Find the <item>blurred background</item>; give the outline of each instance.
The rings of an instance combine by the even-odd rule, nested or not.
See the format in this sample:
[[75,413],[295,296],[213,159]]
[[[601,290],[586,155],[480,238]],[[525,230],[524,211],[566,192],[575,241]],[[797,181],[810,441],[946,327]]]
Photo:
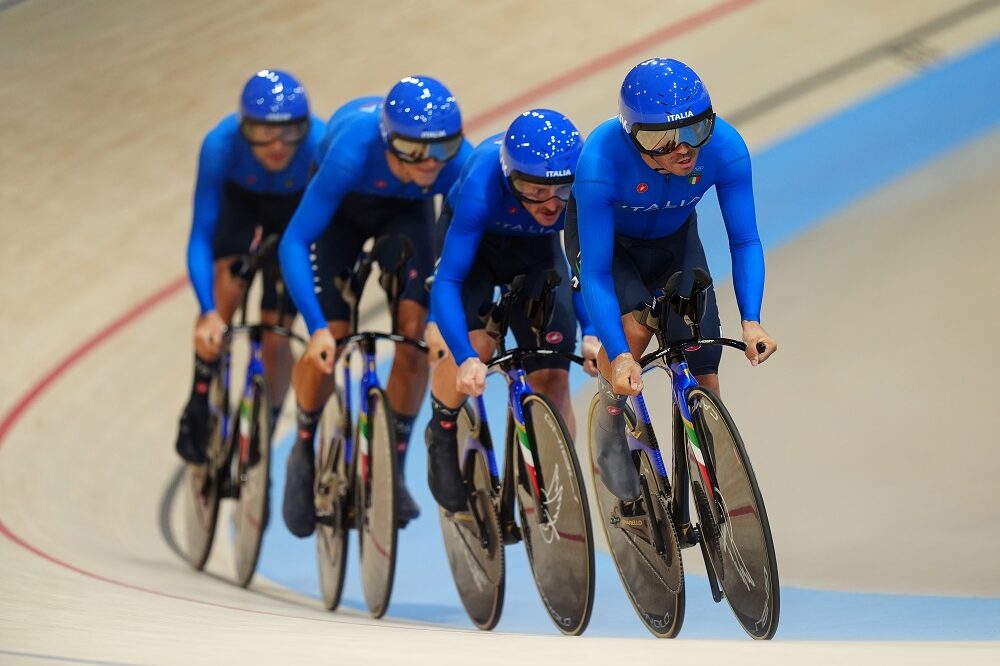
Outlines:
[[[996,377],[1000,361],[987,336],[1000,322],[994,248],[1000,245],[997,160],[1000,141],[1000,3],[996,0],[738,0],[587,3],[562,1],[317,1],[0,0],[0,325],[0,559],[0,662],[199,663],[226,653],[245,660],[302,660],[328,653],[357,662],[540,659],[602,660],[626,648],[638,655],[711,649],[719,661],[889,659],[923,664],[958,657],[988,663],[1000,656],[1000,492]],[[367,620],[355,568],[349,568],[345,610],[326,614],[317,598],[314,542],[294,540],[274,514],[251,590],[235,588],[223,527],[207,575],[194,572],[178,554],[176,421],[190,383],[191,324],[198,310],[184,270],[198,147],[205,133],[235,107],[243,82],[259,68],[286,68],[306,85],[314,112],[324,118],[354,96],[384,94],[402,75],[430,73],[455,91],[473,144],[506,126],[519,112],[541,105],[566,113],[585,133],[616,113],[620,80],[634,64],[652,55],[679,58],[697,69],[711,92],[715,109],[744,135],[753,155],[758,222],[768,261],[763,323],[781,348],[769,363],[753,369],[736,353],[722,366],[723,393],[748,445],[771,519],[783,585],[783,616],[775,644],[750,652],[727,608],[712,604],[695,558],[689,557],[689,610],[681,642],[653,642],[634,616],[607,554],[598,555],[598,591],[592,625],[583,640],[557,640],[542,608],[520,547],[511,548],[504,618],[494,635],[474,633],[454,592],[428,490],[419,435],[407,471],[425,514],[402,533],[396,587],[386,621]],[[738,334],[727,241],[716,204],[710,197],[698,205],[701,232],[716,280],[725,333]],[[279,499],[292,428],[290,401],[275,440],[272,495]],[[573,371],[581,459],[586,459],[584,416],[594,387]]]

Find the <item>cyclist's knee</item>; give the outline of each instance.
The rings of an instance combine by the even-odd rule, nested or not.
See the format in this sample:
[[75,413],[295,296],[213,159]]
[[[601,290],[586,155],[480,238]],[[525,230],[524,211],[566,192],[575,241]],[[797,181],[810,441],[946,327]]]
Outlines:
[[484,329],[471,330],[469,334],[473,347],[479,355],[480,359],[485,360],[491,359],[496,352],[496,342],[492,336],[487,333]]
[[397,343],[394,361],[394,370],[403,369],[415,373],[428,371],[428,367],[424,352],[406,343]]
[[720,393],[720,384],[718,372],[708,372],[710,373],[698,374],[695,377],[697,382],[702,386],[708,389],[717,395]]
[[422,339],[425,331],[427,314],[427,310],[414,301],[401,301],[399,311],[398,331],[401,335],[415,339]]
[[569,374],[567,370],[552,368],[546,368],[533,371],[529,376],[528,380],[533,389],[555,401],[561,402],[569,397]]

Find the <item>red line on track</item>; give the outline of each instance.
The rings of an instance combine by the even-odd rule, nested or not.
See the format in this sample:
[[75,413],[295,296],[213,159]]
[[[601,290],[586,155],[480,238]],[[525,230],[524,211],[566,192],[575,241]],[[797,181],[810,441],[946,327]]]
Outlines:
[[598,72],[623,61],[630,61],[647,49],[669,39],[685,34],[736,11],[757,0],[729,0],[692,15],[678,22],[664,27],[648,35],[615,50],[596,57],[550,80],[536,86],[505,102],[474,117],[465,123],[466,130],[471,131],[479,128],[497,119],[502,119],[529,108],[535,100],[569,87]]
[[[663,41],[692,31],[724,17],[756,1],[752,0],[727,0],[610,52],[597,57],[565,73],[539,85],[468,120],[465,124],[466,130],[473,130],[526,107],[533,101],[575,84],[592,75]],[[25,413],[47,390],[69,370],[97,348],[122,330],[177,293],[188,283],[186,275],[174,279],[128,310],[72,351],[32,385],[5,414],[0,424],[0,449],[9,433]],[[60,559],[25,541],[12,531],[0,517],[0,534],[30,552],[58,566],[102,582],[163,597],[187,601],[203,605],[256,614],[326,622],[330,620],[297,616],[228,605],[174,594],[113,579],[86,570]]]

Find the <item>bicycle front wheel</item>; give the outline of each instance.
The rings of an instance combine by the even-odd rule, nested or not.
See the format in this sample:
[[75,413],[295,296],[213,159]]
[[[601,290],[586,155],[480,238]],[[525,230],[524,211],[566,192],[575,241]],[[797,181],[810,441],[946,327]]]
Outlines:
[[639,617],[648,630],[659,638],[675,638],[683,625],[685,613],[685,591],[682,560],[675,527],[669,511],[667,487],[645,450],[639,453],[640,473],[645,480],[652,506],[646,506],[645,498],[635,504],[627,515],[623,515],[623,505],[606,487],[599,477],[596,445],[592,435],[598,410],[602,408],[600,396],[594,395],[588,415],[591,465],[600,518],[608,545],[624,588]]
[[351,476],[347,459],[346,440],[349,424],[345,422],[342,393],[338,390],[328,401],[321,418],[319,430],[320,445],[316,465],[316,504],[319,516],[317,524],[317,562],[323,602],[327,610],[334,610],[339,606],[343,589],[350,529],[353,525],[352,507]]
[[[381,618],[387,610],[393,584],[396,555],[397,531],[397,464],[395,446],[395,427],[394,418],[385,392],[379,388],[371,388],[367,396],[368,404],[367,420],[362,416],[358,426],[358,454],[360,458],[355,466],[356,472],[355,481],[362,581],[368,609],[373,618]],[[367,439],[367,455],[363,454],[366,448],[361,439]]]
[[696,457],[689,455],[690,474],[708,559],[726,599],[739,622],[750,636],[756,639],[770,639],[776,631],[779,617],[779,580],[772,538],[764,505],[744,444],[729,413],[719,398],[702,386],[688,390],[687,401],[706,466],[713,482],[712,489],[706,488]]
[[488,440],[489,432],[467,403],[458,416],[457,429],[459,462],[469,490],[469,511],[448,515],[442,507],[438,508],[442,533],[450,567],[457,590],[468,615],[475,625],[482,630],[491,630],[500,619],[505,591],[504,547],[497,510],[498,503],[486,457],[476,444]]
[[527,432],[515,435],[519,440],[525,434],[540,468],[541,496],[537,504],[533,486],[533,476],[522,449],[526,442],[517,441],[518,478],[517,491],[525,544],[534,579],[543,602],[553,622],[564,634],[579,635],[586,629],[592,611],[594,590],[594,563],[593,542],[588,505],[575,450],[562,418],[546,397],[540,394],[528,394],[522,400]]
[[243,587],[248,586],[254,574],[260,551],[264,530],[267,524],[269,507],[269,480],[271,429],[270,419],[271,407],[263,375],[253,377],[251,395],[243,399],[238,417],[238,446],[235,452],[237,459],[236,469],[237,501],[233,517],[235,566],[237,583]]
[[228,394],[222,378],[227,369],[223,367],[211,379],[208,394],[210,413],[210,435],[206,449],[207,463],[201,465],[187,464],[185,471],[184,530],[186,538],[186,556],[190,564],[197,570],[202,570],[207,562],[213,542],[219,508],[221,479],[229,460],[229,441],[224,427],[228,411]]

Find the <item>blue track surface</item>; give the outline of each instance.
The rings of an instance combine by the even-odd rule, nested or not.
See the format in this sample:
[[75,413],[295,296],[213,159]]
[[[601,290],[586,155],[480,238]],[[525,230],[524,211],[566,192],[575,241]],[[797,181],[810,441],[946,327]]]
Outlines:
[[[941,155],[1000,128],[1000,86],[991,83],[1000,69],[1000,39],[931,69],[785,139],[754,157],[759,226],[766,251],[851,203]],[[779,638],[825,640],[1000,640],[1000,600],[827,592],[783,587]],[[432,499],[426,486],[426,468],[421,433],[430,413],[426,406],[418,417],[408,467],[409,487],[425,514],[401,534],[396,579],[389,615],[396,617],[471,627],[453,586]],[[273,511],[258,569],[263,576],[306,594],[318,597],[314,539],[297,540],[287,532],[280,520],[284,465],[290,447],[287,438],[274,450]],[[557,634],[538,598],[522,546],[507,548],[507,595],[499,631]],[[588,635],[651,637],[638,620],[621,587],[609,555],[597,553],[596,600]],[[725,604],[713,604],[705,578],[689,574],[684,638],[746,638]],[[699,205],[700,229],[713,274],[721,278],[729,273],[728,245],[715,201]],[[363,611],[364,607],[353,540],[343,605]],[[503,424],[504,393],[499,380],[492,380],[487,400],[493,424]],[[573,371],[574,392],[586,383],[582,372]],[[499,442],[501,433],[495,429],[494,440]]]

